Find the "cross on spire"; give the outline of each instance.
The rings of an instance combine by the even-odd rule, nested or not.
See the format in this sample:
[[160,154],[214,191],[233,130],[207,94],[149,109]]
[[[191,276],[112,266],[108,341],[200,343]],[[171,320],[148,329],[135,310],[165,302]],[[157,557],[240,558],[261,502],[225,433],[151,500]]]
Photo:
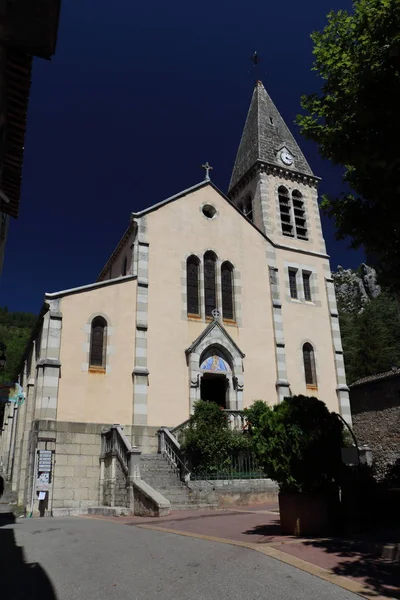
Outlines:
[[205,169],[205,181],[210,181],[210,173],[209,175],[210,170],[213,170],[213,167],[209,165],[208,160],[206,163],[202,165],[203,166],[201,167]]

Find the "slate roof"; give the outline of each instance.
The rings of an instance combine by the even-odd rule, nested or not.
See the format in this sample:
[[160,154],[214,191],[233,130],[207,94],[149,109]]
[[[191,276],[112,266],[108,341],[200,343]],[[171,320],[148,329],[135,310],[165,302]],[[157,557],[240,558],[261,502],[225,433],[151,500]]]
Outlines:
[[290,167],[285,166],[286,169],[308,175],[314,175],[297,143],[272,100],[260,80],[255,86],[245,125],[236,158],[229,187],[230,191],[254,165],[258,161],[274,165],[283,166],[277,159],[277,153],[282,147],[286,147],[294,157],[294,164]]
[[381,380],[386,379],[400,375],[400,370],[396,369],[397,370],[393,370],[365,377],[358,380],[351,384],[350,387],[351,388],[362,384],[374,382]]

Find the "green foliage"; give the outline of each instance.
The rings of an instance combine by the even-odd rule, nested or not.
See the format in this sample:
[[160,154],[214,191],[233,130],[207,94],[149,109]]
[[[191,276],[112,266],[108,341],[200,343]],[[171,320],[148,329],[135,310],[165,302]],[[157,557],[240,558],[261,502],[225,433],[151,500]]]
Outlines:
[[37,317],[31,313],[9,312],[7,307],[0,307],[0,344],[4,344],[6,348],[5,353],[7,361],[5,371],[0,374],[0,382],[12,381],[22,358],[22,355]]
[[345,312],[339,308],[340,323],[345,364],[348,383],[352,383],[361,378],[378,373],[388,371],[394,364],[400,366],[400,326],[395,299],[388,293],[382,292],[379,296],[368,302],[361,313],[351,313]]
[[249,433],[253,434],[260,429],[262,425],[262,421],[264,414],[270,410],[269,406],[265,402],[260,400],[256,400],[249,408],[245,408],[243,412],[247,420],[247,429]]
[[232,458],[249,449],[250,445],[248,437],[239,432],[229,430],[227,416],[215,402],[198,401],[195,405],[193,414],[190,418],[189,424],[185,432],[182,448],[190,463],[191,470],[194,474],[201,473],[211,473],[223,470],[229,466]]
[[320,32],[312,33],[315,59],[314,68],[324,81],[321,93],[303,96],[301,103],[307,114],[297,116],[303,136],[316,142],[322,156],[344,167],[344,183],[355,193],[345,193],[338,198],[325,197],[322,206],[335,220],[339,240],[349,236],[353,247],[364,246],[368,252],[374,253],[380,260],[381,280],[400,291],[400,156],[398,150],[400,131],[400,4],[399,0],[355,0],[351,14],[344,10],[329,13],[327,26]]
[[278,483],[281,491],[318,491],[330,489],[338,480],[342,470],[341,451],[343,441],[341,421],[328,410],[325,404],[316,398],[301,395],[288,398],[271,408],[266,405],[262,414],[259,413],[259,423],[251,435],[254,449],[269,476]]

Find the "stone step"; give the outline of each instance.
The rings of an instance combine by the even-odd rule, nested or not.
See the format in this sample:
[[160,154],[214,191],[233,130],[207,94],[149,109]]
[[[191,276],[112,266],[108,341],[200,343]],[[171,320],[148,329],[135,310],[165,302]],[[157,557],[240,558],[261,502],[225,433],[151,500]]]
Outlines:
[[142,474],[142,479],[145,480],[150,486],[153,482],[154,483],[160,486],[175,487],[185,487],[179,479],[175,478],[160,477],[148,476],[146,474]]
[[151,471],[141,470],[141,476],[143,477],[145,476],[160,479],[169,479],[172,481],[176,481],[180,481],[179,475],[174,472],[168,471]]
[[163,474],[169,474],[173,475],[178,476],[175,470],[170,468],[142,468],[141,466],[140,471],[142,473],[147,473],[152,474],[150,473]]
[[171,508],[174,510],[199,510],[216,509],[218,508],[218,504],[194,504],[188,503],[186,504],[171,504]]
[[208,488],[204,490],[192,490],[183,483],[174,469],[162,455],[142,455],[140,465],[142,479],[166,498],[170,501],[172,510],[196,510],[218,508],[217,502],[212,502],[210,496],[210,491]]
[[173,498],[184,498],[190,500],[191,498],[192,497],[187,493],[183,492],[185,491],[175,490],[160,489],[156,491],[158,491],[164,496],[168,498],[168,499]]
[[141,454],[140,456],[140,460],[141,462],[150,461],[160,461],[165,460],[163,456],[160,454]]
[[155,489],[162,490],[177,490],[180,492],[185,491],[183,492],[189,491],[187,487],[178,481],[173,481],[167,480],[165,481],[157,479],[142,477],[143,481],[145,481],[149,485]]

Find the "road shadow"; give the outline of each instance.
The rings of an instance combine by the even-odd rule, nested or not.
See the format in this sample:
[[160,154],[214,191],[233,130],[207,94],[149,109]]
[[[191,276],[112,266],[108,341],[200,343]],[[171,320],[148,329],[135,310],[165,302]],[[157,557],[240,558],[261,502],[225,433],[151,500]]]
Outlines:
[[[335,563],[330,570],[337,575],[348,577],[359,581],[370,589],[369,597],[373,598],[379,596],[400,600],[400,566],[398,562],[386,560],[381,557],[381,551],[378,544],[375,548],[371,541],[375,541],[372,533],[363,540],[349,540],[326,538],[317,539],[313,538],[302,542],[301,545],[311,547],[335,556]],[[279,549],[285,552],[285,543],[289,544],[289,549],[292,540],[299,540],[293,536],[281,534],[279,519],[264,525],[258,525],[242,533],[251,536],[259,536],[257,543],[265,543],[277,541],[276,537],[279,536],[279,541],[284,543]],[[311,560],[305,554],[304,560]]]
[[264,525],[258,525],[250,529],[243,532],[243,534],[251,536],[252,535],[262,537],[264,538],[258,542],[261,543],[266,543],[273,540],[277,536],[282,536],[279,519]]
[[57,600],[56,594],[49,578],[43,568],[37,563],[29,563],[25,561],[23,548],[17,545],[13,528],[12,527],[15,523],[15,518],[13,513],[0,513],[0,597],[5,600]]
[[363,584],[368,586],[371,590],[370,597],[372,598],[378,595],[390,598],[400,599],[400,567],[399,563],[382,559],[378,550],[372,551],[365,548],[361,542],[356,541],[334,540],[321,540],[304,541],[305,546],[310,546],[321,549],[328,554],[335,554],[337,558],[337,564],[331,569],[335,574],[362,580]]

